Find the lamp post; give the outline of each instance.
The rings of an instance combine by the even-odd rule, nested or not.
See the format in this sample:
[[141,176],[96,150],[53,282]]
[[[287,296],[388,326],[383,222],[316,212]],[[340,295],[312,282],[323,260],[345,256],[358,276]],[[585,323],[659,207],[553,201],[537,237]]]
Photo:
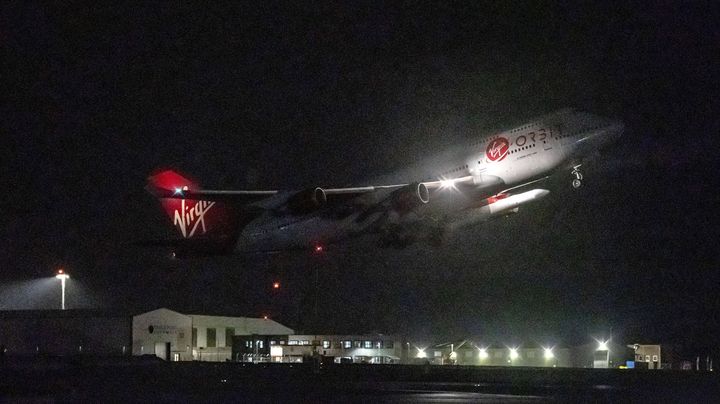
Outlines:
[[65,311],[65,283],[67,278],[68,280],[69,276],[69,275],[65,273],[63,269],[59,269],[55,277],[61,281],[61,294],[62,292],[61,309]]

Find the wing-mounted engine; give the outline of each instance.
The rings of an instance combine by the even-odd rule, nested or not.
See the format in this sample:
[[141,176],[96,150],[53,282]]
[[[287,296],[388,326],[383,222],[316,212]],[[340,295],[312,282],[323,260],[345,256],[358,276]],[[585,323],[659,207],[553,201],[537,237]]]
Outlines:
[[327,204],[327,197],[325,191],[321,188],[317,187],[315,188],[307,189],[297,193],[288,199],[287,204],[287,209],[294,214],[302,214],[311,212],[321,208]]
[[393,209],[401,213],[407,212],[418,206],[423,205],[428,203],[430,199],[429,191],[426,185],[422,183],[412,183],[393,192],[391,201]]

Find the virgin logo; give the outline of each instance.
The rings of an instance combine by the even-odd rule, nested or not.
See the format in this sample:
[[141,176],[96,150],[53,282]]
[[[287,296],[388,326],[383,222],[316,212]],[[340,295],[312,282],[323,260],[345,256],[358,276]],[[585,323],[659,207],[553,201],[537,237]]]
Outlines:
[[205,215],[216,202],[202,201],[196,201],[194,206],[187,206],[186,201],[182,198],[180,208],[179,210],[175,209],[173,224],[178,227],[184,238],[188,238],[193,236],[197,230],[201,225],[203,234],[207,231],[204,219]]
[[498,137],[500,138],[495,139],[489,144],[487,148],[486,153],[487,158],[491,161],[502,161],[507,155],[509,151],[509,144],[508,140],[502,137]]

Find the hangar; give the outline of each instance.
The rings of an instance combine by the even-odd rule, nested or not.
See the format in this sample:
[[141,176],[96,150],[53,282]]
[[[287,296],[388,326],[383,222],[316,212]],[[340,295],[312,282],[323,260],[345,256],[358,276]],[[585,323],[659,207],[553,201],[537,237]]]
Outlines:
[[232,341],[234,336],[255,335],[287,335],[295,333],[292,329],[270,319],[262,318],[192,315],[184,314],[164,308],[155,310],[134,316],[132,320],[132,355],[140,355],[151,354],[167,360],[176,361],[223,361],[230,360],[232,356]]

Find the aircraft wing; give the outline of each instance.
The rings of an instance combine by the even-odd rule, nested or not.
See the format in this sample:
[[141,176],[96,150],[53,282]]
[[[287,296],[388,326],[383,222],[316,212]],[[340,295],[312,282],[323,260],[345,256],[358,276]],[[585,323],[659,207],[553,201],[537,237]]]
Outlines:
[[361,195],[379,192],[388,192],[392,193],[403,188],[407,190],[404,194],[414,194],[417,200],[426,204],[428,200],[427,189],[423,183],[381,185],[375,186],[347,187],[338,187],[330,188],[318,187],[297,191],[261,190],[223,190],[203,189],[197,183],[171,170],[165,170],[149,177],[146,190],[161,200],[195,200],[223,202],[238,205],[253,205],[266,209],[273,209],[286,206],[291,210],[301,212],[311,210],[325,205],[329,202],[347,200]]
[[189,180],[173,171],[167,170],[149,177],[146,189],[156,197],[164,199],[218,201],[244,205],[260,202],[267,207],[276,207],[283,204],[287,204],[291,206],[318,207],[334,200],[344,200],[358,196],[375,193],[396,193],[404,198],[411,198],[423,204],[429,202],[429,193],[445,188],[452,188],[462,184],[481,188],[484,183],[491,185],[498,184],[499,178],[487,176],[482,177],[468,176],[452,179],[382,185],[377,185],[354,187],[318,187],[297,191],[261,190],[217,190],[200,188],[196,182]]

